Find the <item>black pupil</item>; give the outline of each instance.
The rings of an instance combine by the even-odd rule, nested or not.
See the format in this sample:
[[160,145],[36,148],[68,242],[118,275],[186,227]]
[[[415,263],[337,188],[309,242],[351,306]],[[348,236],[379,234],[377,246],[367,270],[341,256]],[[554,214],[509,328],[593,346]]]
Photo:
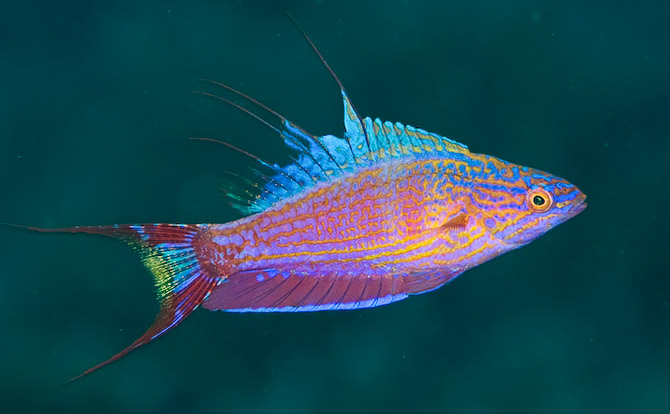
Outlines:
[[539,195],[535,195],[533,198],[533,203],[537,206],[541,206],[545,204],[545,198]]

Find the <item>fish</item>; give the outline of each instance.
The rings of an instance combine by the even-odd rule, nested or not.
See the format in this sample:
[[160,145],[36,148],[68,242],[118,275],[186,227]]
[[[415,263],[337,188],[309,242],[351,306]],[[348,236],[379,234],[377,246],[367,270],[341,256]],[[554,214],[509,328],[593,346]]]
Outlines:
[[[114,237],[134,247],[154,279],[160,311],[147,331],[119,353],[74,377],[72,381],[88,375],[172,330],[198,308],[235,312],[294,312],[361,309],[379,307],[439,288],[474,267],[535,240],[548,231],[586,209],[586,196],[578,187],[564,179],[542,171],[508,162],[493,156],[471,152],[466,145],[425,129],[359,115],[341,82],[305,31],[289,16],[338,85],[344,106],[344,134],[315,136],[257,100],[225,84],[213,81],[206,82],[244,100],[253,109],[211,92],[198,93],[226,102],[250,115],[278,133],[293,156],[285,165],[273,164],[227,142],[204,137],[194,139],[221,143],[252,158],[259,165],[252,179],[237,176],[225,186],[225,195],[244,216],[233,222],[194,224],[148,223],[52,228],[24,227],[33,231],[82,233]],[[255,110],[268,112],[275,120],[275,125],[259,115]]]

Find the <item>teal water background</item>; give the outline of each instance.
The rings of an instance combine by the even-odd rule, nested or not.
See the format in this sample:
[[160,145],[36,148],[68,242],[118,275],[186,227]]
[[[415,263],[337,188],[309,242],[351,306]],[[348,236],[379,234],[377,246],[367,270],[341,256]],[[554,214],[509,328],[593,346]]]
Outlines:
[[341,133],[342,108],[337,87],[282,11],[291,11],[318,45],[362,113],[438,132],[469,145],[472,150],[555,173],[577,184],[588,196],[588,210],[526,247],[471,270],[445,288],[389,306],[368,310],[303,314],[230,314],[198,310],[170,334],[94,375],[60,388],[52,387],[126,347],[150,325],[157,309],[151,279],[132,250],[114,240],[80,235],[44,235],[0,227],[0,403],[2,412],[323,413],[334,412],[567,413],[670,413],[670,281],[667,270],[670,169],[669,5],[651,1],[323,2],[36,2],[3,2],[0,23],[0,221],[40,226],[154,222],[223,222],[239,218],[216,190],[227,169],[246,174],[252,162],[217,145],[187,141],[191,135],[225,139],[274,162],[287,163],[289,153],[273,132],[229,107],[189,92],[203,87],[198,78],[216,79],[242,89],[316,134]]

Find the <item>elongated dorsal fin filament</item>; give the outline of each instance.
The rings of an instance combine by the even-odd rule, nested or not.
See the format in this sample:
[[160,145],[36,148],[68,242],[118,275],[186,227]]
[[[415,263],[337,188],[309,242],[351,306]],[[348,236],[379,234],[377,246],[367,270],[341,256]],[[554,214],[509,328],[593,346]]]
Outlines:
[[[255,160],[262,165],[270,169],[280,175],[282,175],[296,183],[298,185],[302,187],[302,184],[289,174],[280,169],[279,169],[265,161],[261,158],[229,143],[224,141],[218,140],[212,138],[200,137],[189,137],[190,140],[195,140],[211,142],[223,145]],[[275,184],[287,190],[281,183],[271,178],[270,178]]]
[[[338,85],[343,95],[347,96],[346,91],[342,83],[318,49],[315,44],[293,16],[289,12],[284,12],[290,19],[308,43],[311,47],[319,59],[331,75]],[[355,108],[353,104],[349,102],[359,122],[362,127],[362,131],[366,139],[366,144],[369,153],[371,150],[370,143],[370,139],[363,119]]]
[[252,117],[274,131],[281,135],[281,131],[276,127],[272,125],[267,121],[261,117],[250,110],[240,105],[235,103],[230,100],[214,94],[202,91],[191,91],[193,93],[213,98],[224,102],[230,105]]
[[261,108],[274,115],[283,123],[287,118],[277,112],[268,106],[244,93],[226,84],[212,80],[206,79],[200,79],[201,81],[209,83],[223,88],[245,99]]

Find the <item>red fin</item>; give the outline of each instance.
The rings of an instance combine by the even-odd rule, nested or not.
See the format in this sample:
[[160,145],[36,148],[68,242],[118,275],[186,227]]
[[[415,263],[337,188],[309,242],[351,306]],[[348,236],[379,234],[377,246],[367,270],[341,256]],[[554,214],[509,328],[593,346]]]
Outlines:
[[454,269],[452,272],[447,269],[441,268],[439,269],[428,269],[411,273],[407,279],[406,293],[411,294],[422,294],[436,289],[452,281],[462,273],[462,270]]
[[466,213],[461,212],[456,215],[446,220],[445,222],[438,226],[433,227],[427,223],[412,227],[408,229],[408,235],[433,234],[450,230],[455,229],[462,229],[466,227],[468,222],[468,217]]
[[43,232],[63,232],[97,234],[120,238],[135,247],[139,252],[146,267],[153,273],[160,306],[160,310],[155,321],[146,332],[129,346],[117,354],[71,379],[72,381],[91,373],[121,358],[137,348],[150,342],[172,329],[198,307],[220,279],[211,268],[202,268],[195,252],[199,242],[200,227],[192,225],[168,224],[142,224],[140,225],[121,225],[78,227],[47,229],[28,227],[28,229]]
[[442,229],[459,228],[466,227],[468,220],[467,214],[461,212],[457,215],[451,218],[440,226]]
[[326,271],[315,275],[311,272],[296,270],[262,269],[257,271],[236,273],[230,276],[221,284],[213,290],[211,294],[203,304],[204,308],[211,310],[224,310],[238,312],[277,312],[310,311],[345,309],[354,309],[378,306],[403,299],[408,296],[402,292],[404,282],[402,278],[389,275],[355,276]]
[[444,269],[436,270],[432,269],[400,275],[387,274],[387,275],[344,274],[335,270],[315,272],[298,269],[262,269],[253,271],[236,273],[228,277],[225,281],[215,288],[203,304],[204,308],[211,310],[224,310],[238,312],[286,312],[355,309],[379,306],[404,299],[410,294],[422,293],[439,287],[456,277],[460,272],[452,273]]
[[98,364],[93,367],[74,377],[70,381],[76,380],[120,359],[137,348],[150,342],[172,329],[178,324],[200,305],[204,298],[215,285],[211,279],[201,274],[195,275],[195,280],[190,283],[178,293],[172,295],[164,301],[157,316],[155,321],[145,333],[131,344],[120,352],[103,362]]

